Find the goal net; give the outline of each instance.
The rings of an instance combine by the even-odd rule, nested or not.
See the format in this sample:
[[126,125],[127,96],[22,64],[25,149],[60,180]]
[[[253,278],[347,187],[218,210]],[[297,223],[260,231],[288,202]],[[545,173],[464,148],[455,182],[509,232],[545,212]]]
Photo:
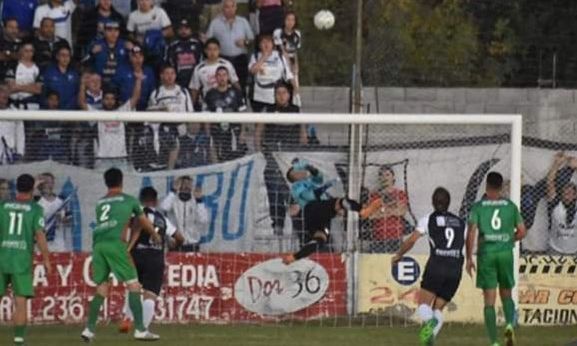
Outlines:
[[[33,270],[36,294],[30,305],[32,323],[79,323],[85,320],[90,299],[94,293],[90,258],[96,201],[106,193],[101,172],[112,166],[124,170],[124,191],[137,197],[143,187],[154,187],[159,197],[159,207],[184,235],[185,245],[167,250],[163,289],[156,305],[155,323],[257,323],[384,324],[416,321],[416,294],[429,250],[427,240],[423,237],[399,264],[392,266],[391,259],[403,240],[414,230],[417,220],[432,211],[431,194],[440,185],[451,192],[451,211],[465,219],[472,204],[483,196],[485,174],[494,170],[501,172],[508,182],[507,196],[519,203],[521,176],[521,137],[520,116],[281,114],[202,114],[71,112],[54,117],[44,112],[5,112],[0,114],[2,138],[1,198],[14,198],[16,177],[24,172],[45,177],[36,194],[45,211],[46,230],[57,271],[48,277],[40,264]],[[312,200],[348,196],[366,205],[377,198],[383,201],[383,209],[360,221],[356,213],[333,218],[329,242],[308,258],[285,266],[279,256],[298,250],[310,237],[304,221],[316,215],[303,215],[303,192],[312,193]],[[481,322],[482,301],[471,278],[464,276],[459,292],[448,309],[447,321]],[[107,322],[122,318],[124,287],[112,278],[113,288],[100,317]],[[11,300],[6,296],[0,300],[0,324],[11,319]],[[286,175],[290,168],[310,172],[297,179]],[[323,178],[321,182],[309,182],[311,172]]]

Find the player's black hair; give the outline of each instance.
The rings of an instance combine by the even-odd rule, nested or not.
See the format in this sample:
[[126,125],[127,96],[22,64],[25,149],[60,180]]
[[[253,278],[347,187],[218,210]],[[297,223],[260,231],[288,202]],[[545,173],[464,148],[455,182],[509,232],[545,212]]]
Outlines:
[[67,49],[70,54],[72,52],[70,46],[67,44],[60,44],[62,45],[57,45],[57,47],[54,52],[54,56],[57,56],[57,54],[61,53],[59,52],[65,49],[66,51]]
[[261,42],[265,40],[268,40],[272,42],[274,46],[274,39],[272,35],[273,34],[268,34],[264,33],[266,34],[260,34],[258,37],[258,44],[260,45]]
[[22,193],[29,193],[33,191],[35,183],[35,180],[33,176],[29,174],[23,174],[19,176],[18,176],[17,180],[16,185],[17,192]]
[[176,73],[176,68],[173,66],[169,64],[163,64],[160,68],[160,73],[162,73],[166,70],[169,69],[173,69]]
[[388,171],[389,172],[394,176],[395,176],[395,173],[393,168],[389,165],[383,165],[379,167],[379,171],[378,174],[380,178],[383,174],[383,173]]
[[226,71],[227,73],[228,74],[229,74],[229,70],[224,66],[220,66],[216,69],[215,74],[216,74],[220,71]]
[[487,188],[495,190],[501,190],[503,186],[503,177],[500,173],[496,172],[492,171],[494,172],[489,172],[487,176],[486,181]]
[[145,187],[141,189],[139,196],[139,198],[141,202],[155,201],[158,199],[158,194],[156,190],[153,187],[149,186],[150,187]]
[[[291,10],[290,10],[286,12],[284,16],[284,19],[286,22],[286,18],[291,15],[294,16],[295,20],[295,24],[293,28],[293,29],[297,29],[299,24],[298,16],[297,15],[295,11]],[[283,30],[284,28],[284,21],[283,22]]]
[[209,46],[210,44],[214,44],[218,46],[220,49],[220,44],[219,40],[213,37],[211,37],[204,43],[205,48]]
[[16,17],[11,16],[6,18],[3,20],[3,24],[4,28],[6,26],[8,22],[13,21],[17,23],[18,25],[18,21]]
[[106,84],[102,89],[102,95],[103,97],[108,94],[112,94],[115,98],[118,98],[119,91],[117,87],[113,86],[114,85]]
[[434,192],[432,196],[432,203],[435,211],[440,212],[444,212],[448,211],[451,199],[449,191],[443,187],[437,187],[434,191]]
[[192,181],[193,180],[191,176],[187,175],[186,175],[179,177],[179,179],[184,180]]
[[54,24],[55,24],[55,22],[53,18],[49,17],[45,17],[41,20],[40,25],[41,28],[43,26],[45,22],[50,21]]
[[104,173],[104,177],[105,183],[108,188],[113,188],[122,186],[123,180],[123,174],[121,170],[117,168],[114,167],[109,169]]
[[49,97],[56,96],[60,101],[60,95],[56,90],[50,89],[47,91],[46,98],[51,98]]
[[55,179],[55,177],[53,173],[49,172],[45,172],[40,175],[42,176],[49,177],[53,179],[54,181]]

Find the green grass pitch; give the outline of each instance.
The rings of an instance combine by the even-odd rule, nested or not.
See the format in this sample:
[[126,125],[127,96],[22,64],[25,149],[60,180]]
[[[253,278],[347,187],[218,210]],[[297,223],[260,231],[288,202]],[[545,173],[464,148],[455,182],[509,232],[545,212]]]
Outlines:
[[[161,335],[161,340],[154,345],[181,346],[299,346],[356,346],[391,345],[418,345],[417,327],[337,327],[304,325],[300,326],[232,326],[198,325],[154,325],[152,330]],[[56,325],[58,326],[36,326],[28,328],[27,339],[27,346],[53,346],[82,345],[80,334],[82,327],[77,325],[69,326]],[[517,332],[518,346],[538,345],[543,346],[565,345],[571,340],[577,338],[577,327],[521,327]],[[446,325],[437,341],[436,346],[448,345],[486,346],[489,344],[482,325]],[[131,339],[131,335],[118,334],[114,325],[100,326],[97,330],[97,337],[91,345],[118,346],[143,344]],[[12,329],[3,325],[0,329],[0,345],[11,345]]]

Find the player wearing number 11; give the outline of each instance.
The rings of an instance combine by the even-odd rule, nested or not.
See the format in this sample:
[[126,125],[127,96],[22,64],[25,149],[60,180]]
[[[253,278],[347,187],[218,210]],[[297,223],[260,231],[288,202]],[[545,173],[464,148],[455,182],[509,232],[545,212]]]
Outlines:
[[515,242],[525,237],[526,230],[518,208],[511,200],[502,197],[503,177],[498,172],[490,172],[486,179],[486,194],[484,198],[472,206],[468,222],[468,231],[466,243],[467,255],[466,268],[470,276],[475,268],[472,257],[475,239],[478,243],[477,256],[477,287],[483,289],[484,301],[484,317],[486,329],[492,345],[499,345],[497,341],[497,333],[495,305],[497,287],[499,291],[506,320],[505,339],[505,345],[510,346],[515,345],[514,326],[515,305],[511,296],[511,291],[515,284],[514,275],[514,259],[513,250]]
[[151,333],[144,327],[142,305],[140,293],[141,287],[138,281],[137,272],[128,252],[128,227],[132,217],[136,219],[143,230],[149,234],[152,241],[159,244],[162,240],[149,220],[144,214],[140,203],[133,197],[122,192],[123,174],[118,168],[111,168],[104,173],[104,178],[108,191],[107,195],[98,201],[96,207],[97,224],[93,234],[93,251],[92,255],[93,279],[97,285],[96,292],[90,304],[87,328],[81,334],[82,340],[89,342],[95,337],[94,332],[99,312],[109,290],[109,276],[111,272],[122,282],[126,283],[129,293],[128,297],[129,305],[134,316],[135,329],[134,338],[138,340],[149,341],[159,340],[159,336]]
[[[13,321],[14,329],[14,345],[23,345],[27,318],[27,299],[34,297],[33,276],[33,263],[34,241],[35,239],[42,254],[45,267],[48,275],[52,274],[47,243],[44,232],[44,220],[42,207],[35,202],[32,195],[35,185],[35,180],[31,175],[23,174],[17,178],[17,195],[15,201],[6,201],[0,202],[0,297],[5,295],[7,287],[11,284],[15,305]],[[0,344],[5,344],[1,340]]]

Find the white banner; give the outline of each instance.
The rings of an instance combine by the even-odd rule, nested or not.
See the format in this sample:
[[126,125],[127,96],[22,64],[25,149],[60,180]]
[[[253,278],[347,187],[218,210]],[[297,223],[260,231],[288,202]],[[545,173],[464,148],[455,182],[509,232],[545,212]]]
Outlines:
[[[386,149],[368,152],[363,166],[365,170],[361,184],[367,193],[378,190],[378,169],[384,165],[389,165],[394,171],[396,188],[406,191],[409,202],[409,210],[405,215],[405,219],[409,225],[414,225],[416,220],[432,211],[431,196],[436,187],[443,186],[451,192],[451,211],[465,218],[472,202],[479,200],[484,192],[484,180],[488,172],[494,170],[502,173],[507,181],[510,174],[510,144],[495,144],[406,149]],[[548,251],[549,219],[545,197],[545,180],[556,150],[524,146],[523,151],[522,202],[520,207],[529,231],[522,248],[529,251]],[[347,180],[346,173],[348,166],[346,153],[295,152],[274,154],[284,176],[294,158],[305,159],[321,170],[327,180],[336,179],[340,182]],[[426,239],[420,239],[412,253],[428,253],[428,244]],[[340,183],[328,191],[337,197],[344,194],[344,185]]]
[[[220,164],[188,169],[147,173],[124,173],[124,191],[136,197],[143,186],[154,186],[158,192],[159,198],[163,198],[170,190],[174,178],[183,175],[190,175],[194,180],[193,184],[201,187],[204,195],[204,199],[209,215],[209,223],[201,228],[201,248],[208,251],[231,252],[260,251],[259,246],[264,246],[253,240],[272,236],[264,176],[265,161],[263,155],[257,154]],[[91,239],[95,218],[95,202],[107,193],[101,172],[46,161],[36,163],[7,166],[2,166],[1,177],[10,179],[13,191],[15,178],[20,174],[25,173],[36,175],[46,172],[52,173],[56,178],[55,193],[68,200],[67,212],[71,215],[71,223],[66,227],[61,227],[60,231],[65,232],[66,249],[77,251],[89,251],[91,247]]]

